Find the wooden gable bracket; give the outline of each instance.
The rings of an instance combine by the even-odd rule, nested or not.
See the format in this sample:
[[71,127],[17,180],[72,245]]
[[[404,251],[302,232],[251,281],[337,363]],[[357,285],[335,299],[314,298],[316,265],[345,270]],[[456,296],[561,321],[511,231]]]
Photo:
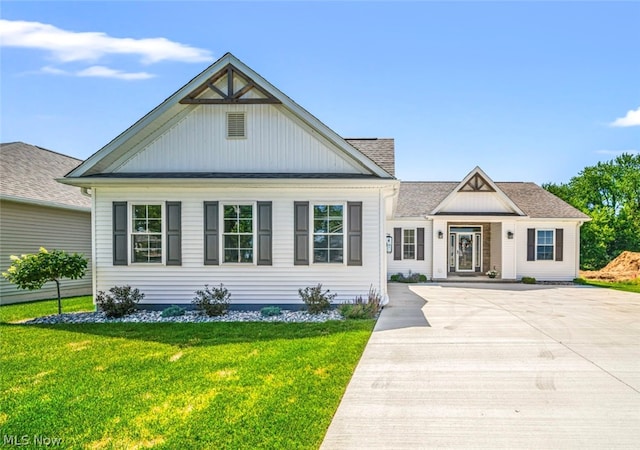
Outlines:
[[471,177],[468,181],[459,191],[464,192],[493,192],[495,191],[487,181],[480,175],[476,173],[476,174]]
[[[283,103],[256,83],[248,76],[229,63],[228,65],[219,71],[190,93],[179,102],[182,104],[279,104]],[[244,86],[234,93],[233,81],[235,75],[246,82]],[[267,98],[244,98],[242,97],[253,89],[256,89]],[[197,98],[208,89],[212,91],[221,98]],[[225,76],[227,77],[226,92],[217,87],[215,83]]]

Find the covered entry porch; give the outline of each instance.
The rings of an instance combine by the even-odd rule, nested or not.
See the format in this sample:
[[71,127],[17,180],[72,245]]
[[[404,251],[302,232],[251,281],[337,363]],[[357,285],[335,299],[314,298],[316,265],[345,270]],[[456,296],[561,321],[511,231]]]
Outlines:
[[450,218],[434,220],[433,271],[433,279],[461,279],[478,278],[487,279],[487,271],[494,270],[498,272],[496,279],[502,279],[506,280],[515,279],[515,222],[483,217],[471,219]]

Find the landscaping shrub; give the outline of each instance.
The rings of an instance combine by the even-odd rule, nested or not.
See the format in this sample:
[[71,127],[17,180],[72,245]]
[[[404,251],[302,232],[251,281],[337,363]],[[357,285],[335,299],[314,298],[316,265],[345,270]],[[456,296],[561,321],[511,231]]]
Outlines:
[[173,305],[163,310],[161,314],[161,317],[176,317],[181,316],[185,314],[185,309],[181,307],[176,305]]
[[195,291],[196,295],[192,302],[196,307],[199,310],[210,316],[220,316],[225,314],[229,308],[231,294],[228,291],[221,283],[219,287],[214,287],[210,288],[209,285],[205,285],[205,289]]
[[137,289],[127,285],[125,286],[117,286],[113,287],[109,290],[110,294],[108,294],[103,291],[99,291],[96,299],[96,303],[100,310],[104,312],[107,317],[112,318],[122,317],[132,313],[136,310],[137,303],[144,298],[144,294]]
[[426,282],[427,280],[426,275],[418,273],[411,273],[410,272],[408,276],[404,276],[401,272],[390,276],[390,281],[396,282],[411,283]]
[[263,307],[260,311],[262,316],[267,317],[276,316],[281,314],[281,308],[276,306],[266,306],[268,307]]
[[338,295],[335,293],[330,295],[330,290],[322,291],[322,284],[318,284],[317,286],[311,287],[307,287],[304,289],[298,289],[299,296],[307,306],[308,313],[315,314],[329,310],[332,300]]
[[365,299],[361,296],[356,297],[353,302],[341,304],[338,308],[339,311],[345,319],[372,319],[378,314],[381,308],[381,297],[373,287],[371,287],[368,294],[367,299]]
[[522,277],[521,281],[525,284],[535,284],[536,282],[536,278],[532,277],[528,277],[524,276],[526,277]]
[[584,285],[588,284],[587,280],[583,278],[580,277],[578,278],[573,279],[573,282],[576,284]]

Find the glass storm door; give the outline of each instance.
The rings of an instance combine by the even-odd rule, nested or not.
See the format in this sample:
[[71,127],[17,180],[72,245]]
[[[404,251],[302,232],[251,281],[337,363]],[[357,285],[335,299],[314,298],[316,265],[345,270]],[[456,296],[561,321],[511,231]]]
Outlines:
[[463,272],[470,272],[474,271],[475,265],[475,253],[473,248],[474,246],[474,237],[473,233],[457,233],[456,260],[456,271]]

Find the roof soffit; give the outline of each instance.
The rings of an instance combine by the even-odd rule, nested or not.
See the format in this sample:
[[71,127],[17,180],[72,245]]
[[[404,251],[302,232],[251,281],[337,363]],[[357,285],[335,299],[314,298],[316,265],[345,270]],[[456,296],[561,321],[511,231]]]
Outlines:
[[459,192],[494,192],[502,202],[512,210],[516,214],[520,216],[527,216],[491,179],[480,167],[476,166],[445,198],[429,215],[443,214],[440,212],[445,209],[453,200]]
[[[134,153],[142,148],[184,117],[200,104],[210,104],[231,103],[271,103],[286,110],[299,119],[332,144],[342,153],[356,164],[372,174],[382,178],[392,178],[389,174],[363,153],[352,146],[336,133],[230,53],[227,53],[181,88],[163,102],[72,171],[66,176],[72,178],[106,172],[119,166],[132,157]],[[234,86],[229,90],[228,78],[230,74],[236,78],[244,80],[247,84],[236,91]],[[222,90],[215,84],[227,78],[227,88]],[[198,96],[208,98],[206,102],[191,102]],[[260,94],[249,96],[250,91]]]

